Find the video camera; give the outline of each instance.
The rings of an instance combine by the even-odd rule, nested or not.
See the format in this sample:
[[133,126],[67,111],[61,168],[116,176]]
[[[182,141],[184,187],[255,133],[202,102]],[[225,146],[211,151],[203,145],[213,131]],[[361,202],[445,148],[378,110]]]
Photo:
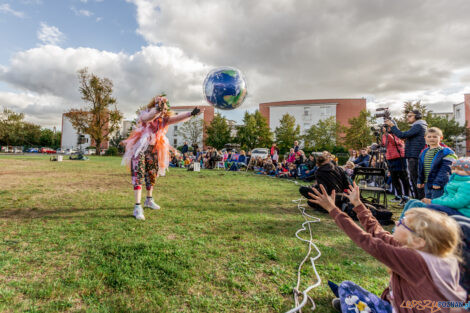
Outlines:
[[376,113],[375,116],[377,118],[384,118],[384,120],[391,120],[391,114],[388,107],[386,108],[380,108],[376,109],[376,112],[380,112],[381,113]]

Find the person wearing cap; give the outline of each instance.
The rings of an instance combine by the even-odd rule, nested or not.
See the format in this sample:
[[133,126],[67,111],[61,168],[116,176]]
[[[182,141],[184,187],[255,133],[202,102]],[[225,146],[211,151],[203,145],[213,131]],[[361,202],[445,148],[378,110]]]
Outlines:
[[407,159],[409,176],[412,184],[411,186],[416,199],[420,199],[424,198],[424,192],[423,188],[417,188],[418,174],[418,159],[421,152],[425,147],[425,133],[427,129],[427,124],[425,120],[422,120],[422,114],[417,109],[406,113],[407,121],[411,126],[410,130],[403,132],[399,130],[393,120],[386,120],[385,123],[387,126],[391,127],[390,132],[401,139],[405,139],[405,158]]
[[455,161],[452,166],[452,174],[448,183],[444,188],[444,194],[440,197],[433,199],[426,198],[421,201],[417,200],[411,200],[406,204],[401,216],[403,216],[406,211],[414,207],[424,207],[451,215],[457,215],[470,217],[470,157],[464,157]]

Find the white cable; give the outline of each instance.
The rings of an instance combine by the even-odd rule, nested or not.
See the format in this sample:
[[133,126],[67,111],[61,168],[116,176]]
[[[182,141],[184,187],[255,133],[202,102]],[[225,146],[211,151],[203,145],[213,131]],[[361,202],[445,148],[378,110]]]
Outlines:
[[[315,262],[321,255],[320,251],[313,241],[312,229],[310,224],[320,222],[319,218],[311,216],[305,212],[305,207],[301,205],[302,199],[301,198],[297,200],[291,200],[298,205],[297,206],[303,217],[305,221],[302,226],[295,234],[298,239],[309,244],[308,252],[305,257],[300,264],[298,268],[297,277],[297,285],[293,290],[295,303],[295,307],[285,313],[302,312],[302,308],[306,306],[309,300],[312,306],[311,309],[312,312],[316,309],[316,305],[314,301],[307,293],[321,284],[321,279],[316,269]],[[299,291],[301,278],[301,270],[304,263],[309,259],[310,259],[314,273],[315,273],[316,282],[308,287],[303,291]],[[307,230],[307,226],[310,238],[308,240],[301,237],[299,234]],[[312,251],[312,247],[316,250],[317,254],[312,257],[311,255]],[[302,296],[302,300],[299,304],[299,296]],[[294,181],[297,186],[298,182]]]

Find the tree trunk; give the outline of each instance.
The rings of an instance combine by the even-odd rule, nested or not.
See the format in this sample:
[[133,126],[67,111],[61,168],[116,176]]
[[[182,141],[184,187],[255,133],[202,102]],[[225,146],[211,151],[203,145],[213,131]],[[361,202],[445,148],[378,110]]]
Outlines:
[[96,154],[99,156],[101,156],[101,141],[96,141]]

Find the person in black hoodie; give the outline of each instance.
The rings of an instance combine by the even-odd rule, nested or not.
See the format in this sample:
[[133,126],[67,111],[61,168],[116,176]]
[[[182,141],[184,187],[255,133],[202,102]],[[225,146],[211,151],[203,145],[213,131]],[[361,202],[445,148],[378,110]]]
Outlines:
[[[316,185],[309,187],[300,187],[299,191],[304,198],[311,199],[309,193],[315,194],[314,193],[312,188],[317,188],[315,189],[320,190],[319,185],[323,185],[329,194],[334,189],[338,193],[343,193],[345,189],[349,189],[349,181],[345,172],[342,168],[335,165],[329,159],[322,155],[317,158],[317,164],[318,168],[315,172]],[[327,212],[323,208],[309,201],[308,202],[309,206],[317,210],[323,212]],[[341,205],[340,201],[341,197],[340,195],[337,199],[337,205]]]

